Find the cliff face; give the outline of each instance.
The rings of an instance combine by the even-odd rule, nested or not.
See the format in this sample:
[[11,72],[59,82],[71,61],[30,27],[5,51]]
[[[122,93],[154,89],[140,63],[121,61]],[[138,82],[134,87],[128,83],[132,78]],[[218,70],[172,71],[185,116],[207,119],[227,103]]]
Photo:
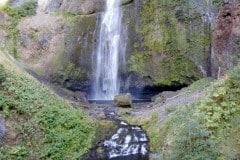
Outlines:
[[225,0],[223,3],[218,16],[214,29],[214,35],[213,39],[214,45],[214,51],[212,57],[212,72],[215,77],[216,77],[224,73],[227,69],[231,68],[236,65],[239,61],[240,53],[239,54],[240,46],[240,25],[239,27],[240,19],[240,1],[238,0]]
[[[182,86],[190,84],[194,80],[210,75],[211,73],[209,62],[211,53],[211,25],[214,20],[220,0],[207,1],[203,0],[199,1],[195,0],[194,1],[184,0],[179,1],[171,0],[150,0],[146,1],[140,0],[124,0],[122,6],[124,14],[124,23],[127,27],[128,37],[127,54],[126,54],[128,73],[122,76],[125,83],[121,86],[127,86],[131,88],[142,88],[146,86]],[[5,43],[5,48],[9,50],[13,54],[17,53],[17,57],[22,61],[28,64],[40,73],[44,75],[54,82],[58,83],[68,88],[86,90],[90,85],[90,81],[92,74],[92,55],[95,50],[97,42],[101,13],[104,10],[105,0],[95,0],[91,1],[87,0],[49,0],[51,1],[40,0],[36,16],[22,18],[17,25],[15,37]],[[26,0],[12,0],[10,4],[15,7],[22,4]],[[9,39],[8,32],[0,32],[0,36],[4,37]],[[10,18],[4,18],[11,22]]]
[[140,24],[135,26],[138,37],[133,44],[133,51],[129,60],[129,70],[136,73],[145,79],[149,79],[153,85],[180,86],[189,84],[193,81],[201,77],[210,76],[211,74],[210,63],[212,30],[212,26],[215,20],[218,10],[219,5],[222,1],[209,1],[201,0],[199,1],[195,0],[191,1],[187,0],[176,1],[172,0],[150,0],[148,1],[144,1],[140,12]]
[[[62,85],[67,88],[81,90],[87,90],[89,89],[92,72],[92,55],[95,51],[98,38],[98,33],[100,25],[100,20],[101,14],[105,7],[105,0],[85,1],[86,0],[78,1],[73,0],[71,1],[59,0],[45,1],[39,1],[36,15],[30,17],[26,17],[20,20],[19,21],[16,27],[17,33],[10,37],[11,41],[6,42],[4,46],[13,55],[17,52],[17,58],[27,64],[41,74],[45,76],[54,82]],[[125,0],[121,3],[125,14],[124,23],[127,24],[136,20],[137,10],[136,4],[131,0]],[[24,4],[25,1],[16,1],[12,0],[9,7],[18,7]],[[5,18],[11,23],[11,17],[8,17],[6,13],[2,13],[9,18]],[[128,53],[132,52],[130,43]],[[132,31],[134,30],[134,26],[132,26]],[[12,40],[16,38],[16,42]]]
[[[49,12],[58,11],[71,12],[69,13],[76,14],[86,15],[91,14],[101,12],[105,9],[105,6],[106,0],[90,0],[92,1],[86,0],[50,0],[50,1],[43,3],[42,10]],[[123,0],[122,3],[124,5],[131,3],[134,0]]]

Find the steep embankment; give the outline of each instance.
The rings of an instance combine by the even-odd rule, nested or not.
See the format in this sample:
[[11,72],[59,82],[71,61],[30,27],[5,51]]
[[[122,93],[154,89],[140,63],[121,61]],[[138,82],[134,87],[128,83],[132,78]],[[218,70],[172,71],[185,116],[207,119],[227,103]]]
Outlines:
[[216,82],[212,82],[207,79],[196,82],[189,87],[166,99],[158,100],[149,108],[145,108],[141,111],[132,111],[130,115],[125,115],[125,118],[131,123],[141,125],[148,133],[150,140],[150,145],[152,153],[152,157],[158,159],[239,159],[240,147],[240,136],[239,134],[240,128],[238,123],[240,119],[240,102],[239,98],[240,90],[240,68],[239,66],[228,72],[228,74],[224,78]]
[[6,132],[0,148],[0,155],[1,159],[72,159],[76,159],[82,156],[90,147],[95,134],[96,125],[95,122],[88,117],[79,109],[73,109],[69,102],[59,97],[48,88],[40,83],[31,76],[11,62],[1,51],[0,53],[0,114],[5,117]]

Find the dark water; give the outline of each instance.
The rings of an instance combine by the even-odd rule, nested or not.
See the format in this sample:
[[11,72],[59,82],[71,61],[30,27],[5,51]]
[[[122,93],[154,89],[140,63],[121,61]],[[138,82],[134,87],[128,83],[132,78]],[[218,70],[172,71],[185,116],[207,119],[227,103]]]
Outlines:
[[117,131],[112,134],[106,137],[105,141],[100,142],[85,156],[84,160],[149,160],[149,147],[148,143],[149,141],[145,131],[140,127],[139,126],[129,125],[123,121],[119,121]]
[[[103,104],[110,104],[114,106],[115,106],[115,105],[114,101],[110,100],[100,100],[88,99],[89,104],[90,103]],[[151,102],[151,99],[134,99],[133,98],[132,103],[138,103],[147,102]]]
[[[134,125],[130,125],[126,123],[125,122],[115,118],[116,116],[114,111],[105,111],[105,115],[106,119],[110,120],[115,122],[117,126],[115,130],[110,132],[106,135],[105,139],[97,143],[97,145],[92,148],[89,153],[85,155],[84,160],[149,160],[149,140],[146,133],[141,127]],[[109,104],[113,104],[113,101],[89,101],[93,103]],[[114,105],[113,108],[115,108]]]

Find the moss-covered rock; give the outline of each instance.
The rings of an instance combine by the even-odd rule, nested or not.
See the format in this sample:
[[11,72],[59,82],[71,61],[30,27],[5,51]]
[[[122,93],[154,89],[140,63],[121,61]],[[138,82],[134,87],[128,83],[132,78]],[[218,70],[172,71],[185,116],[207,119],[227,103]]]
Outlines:
[[[211,49],[211,24],[205,20],[208,12],[215,13],[214,8],[208,7],[217,5],[214,0],[210,6],[204,0],[198,1],[181,0],[181,1],[172,0],[168,1],[152,0],[145,1],[141,0],[125,0],[122,7],[123,11],[123,22],[127,29],[128,40],[126,52],[126,56],[128,73],[122,76],[125,82],[129,79],[129,87],[141,88],[145,86],[182,86],[187,85],[197,79],[211,74],[209,69],[211,64],[209,62]],[[90,84],[90,80],[93,73],[92,68],[94,50],[96,48],[98,36],[98,31],[100,27],[100,15],[99,11],[102,11],[106,0],[84,1],[71,0],[73,1],[58,0],[56,1],[48,1],[44,9],[44,4],[40,4],[39,12],[35,16],[25,18],[15,24],[12,31],[14,34],[10,36],[7,45],[10,52],[23,61],[42,74],[47,76],[53,81],[61,84],[69,88],[86,89]],[[130,79],[136,75],[138,79],[136,83]],[[127,86],[123,82],[121,86]],[[86,10],[86,12],[80,9]]]
[[97,22],[97,15],[82,16],[78,15],[74,16],[75,15],[67,15],[66,17],[64,14],[66,23],[65,26],[64,40],[63,41],[60,52],[56,58],[52,68],[52,72],[51,76],[55,82],[68,81],[68,87],[73,87],[72,83],[75,81],[87,81],[91,78],[92,68],[92,56],[96,43],[96,37],[95,33],[97,27],[98,29]]
[[133,41],[131,43],[133,49],[129,61],[129,71],[137,73],[143,77],[148,77],[152,80],[154,85],[180,85],[189,84],[193,81],[202,77],[211,75],[209,61],[211,50],[211,22],[206,15],[208,13],[215,14],[217,11],[217,5],[214,0],[211,4],[207,4],[206,1],[191,1],[185,0],[177,1],[173,0],[167,1],[152,0],[143,2],[142,9],[139,11],[141,16],[140,22],[135,27],[135,33],[137,38]]

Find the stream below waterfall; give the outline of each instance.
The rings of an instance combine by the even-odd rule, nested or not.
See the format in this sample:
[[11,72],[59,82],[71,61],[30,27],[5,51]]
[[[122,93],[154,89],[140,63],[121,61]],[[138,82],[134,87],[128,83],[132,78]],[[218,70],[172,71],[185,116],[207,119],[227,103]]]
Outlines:
[[106,119],[114,122],[116,127],[108,132],[104,139],[99,142],[91,149],[87,155],[85,155],[84,160],[149,160],[149,140],[145,131],[139,126],[134,125],[130,125],[123,121],[117,118],[116,117],[116,113],[114,112],[115,106],[114,107],[113,105],[112,110],[106,110],[104,114],[105,114]]

